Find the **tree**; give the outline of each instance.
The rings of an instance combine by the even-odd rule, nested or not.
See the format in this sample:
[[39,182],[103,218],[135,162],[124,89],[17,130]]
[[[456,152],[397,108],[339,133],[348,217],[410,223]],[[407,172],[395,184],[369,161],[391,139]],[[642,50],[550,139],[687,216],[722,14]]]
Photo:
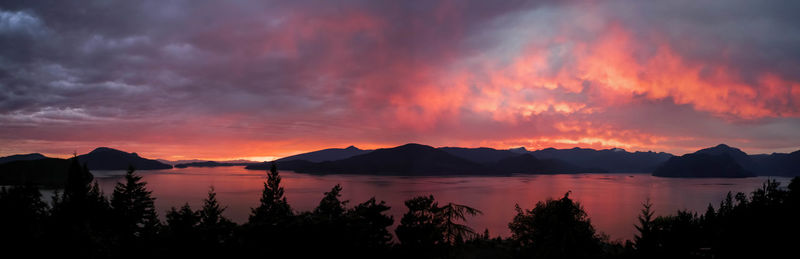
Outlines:
[[257,208],[253,208],[249,220],[249,224],[262,225],[275,225],[282,221],[286,221],[288,217],[293,215],[292,211],[284,195],[284,189],[280,186],[281,178],[277,170],[275,162],[273,162],[271,167],[267,174],[267,180],[264,184],[264,189],[260,200],[260,204]]
[[187,202],[179,209],[172,207],[166,215],[166,221],[169,231],[173,233],[174,235],[182,237],[186,237],[195,236],[196,229],[200,221],[201,216],[199,211],[193,211],[189,204]]
[[195,258],[203,256],[204,251],[197,249],[198,245],[203,243],[204,241],[200,234],[199,225],[201,218],[200,211],[194,211],[187,202],[179,209],[172,207],[166,214],[166,229],[165,233],[167,251],[175,252],[164,257],[179,257]]
[[477,236],[471,228],[457,222],[462,221],[466,221],[466,217],[481,214],[482,212],[476,209],[463,205],[448,203],[447,205],[440,207],[432,195],[416,197],[406,201],[405,204],[409,210],[401,219],[401,223],[395,231],[402,245],[412,250],[428,250],[456,244]]
[[342,189],[341,185],[337,184],[329,192],[325,192],[323,198],[320,202],[317,208],[316,207],[313,213],[319,217],[324,217],[328,220],[334,220],[344,215],[345,209],[346,204],[350,201],[343,201],[339,200],[341,193]]
[[473,216],[481,214],[483,213],[479,210],[464,205],[449,203],[448,204],[438,209],[438,215],[443,218],[442,223],[444,241],[450,244],[460,243],[466,240],[477,236],[473,229],[463,224],[456,223],[460,221],[466,221],[466,216]]
[[635,225],[635,227],[640,234],[634,236],[634,241],[636,245],[636,249],[644,256],[648,256],[652,255],[655,251],[656,247],[656,241],[654,225],[653,219],[654,211],[651,209],[652,205],[649,198],[642,204],[643,208],[641,213],[638,217],[639,225]]
[[517,214],[509,225],[512,232],[512,238],[524,253],[532,255],[537,258],[587,258],[596,257],[601,251],[600,243],[601,239],[595,234],[595,230],[583,208],[577,203],[568,198],[569,192],[567,192],[564,197],[558,200],[549,199],[545,202],[538,202],[532,210],[524,210],[516,206]]
[[51,212],[52,217],[48,224],[48,236],[54,239],[56,246],[55,251],[61,250],[69,251],[71,256],[111,257],[116,243],[116,233],[112,230],[113,218],[109,204],[89,170],[86,164],[81,166],[76,157],[71,159],[64,191],[61,195],[56,194],[53,198],[53,208]]
[[124,239],[138,238],[141,239],[151,239],[156,233],[160,225],[154,205],[155,198],[151,197],[152,192],[146,189],[146,182],[142,181],[142,177],[134,173],[135,169],[131,166],[127,171],[124,182],[119,182],[115,187],[111,200],[112,210],[117,218],[116,223]]
[[200,235],[208,249],[211,249],[213,253],[221,252],[221,249],[229,244],[232,240],[233,229],[236,225],[227,218],[223,216],[223,213],[226,208],[220,205],[216,197],[215,187],[211,186],[202,208],[199,212],[200,218],[198,226]]
[[388,248],[392,238],[391,233],[386,229],[394,223],[393,217],[385,214],[391,207],[386,206],[384,201],[379,202],[373,197],[365,202],[357,205],[347,211],[346,215],[350,229],[346,232],[349,236],[348,241],[354,246],[358,248],[367,249],[367,253],[373,253],[377,250]]
[[41,198],[41,194],[38,188],[34,186],[24,185],[26,186],[0,187],[0,228],[3,232],[0,236],[0,244],[7,248],[4,251],[13,255],[15,251],[21,252],[38,247],[42,243],[43,233],[43,225],[44,221],[48,215],[48,206]]
[[444,237],[441,227],[444,220],[436,215],[439,208],[433,196],[421,196],[405,201],[405,205],[408,209],[401,219],[400,224],[395,231],[396,235],[402,246],[409,250],[430,250],[443,243]]

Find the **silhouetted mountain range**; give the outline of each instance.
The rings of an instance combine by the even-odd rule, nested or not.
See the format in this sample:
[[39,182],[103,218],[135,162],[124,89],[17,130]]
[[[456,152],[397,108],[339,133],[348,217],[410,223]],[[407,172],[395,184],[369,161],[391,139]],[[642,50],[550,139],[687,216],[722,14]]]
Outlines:
[[[373,150],[363,150],[353,147],[327,149],[285,157],[277,160],[280,169],[308,173],[332,173],[394,175],[504,175],[515,173],[540,174],[563,173],[652,173],[656,176],[673,177],[745,177],[757,175],[788,176],[800,175],[800,151],[787,154],[778,153],[758,155],[749,155],[738,149],[723,144],[678,157],[662,152],[628,152],[622,149],[609,149],[599,150],[578,148],[566,149],[550,148],[528,152],[525,148],[502,150],[487,148],[433,147],[417,144],[408,144],[396,147]],[[50,177],[67,164],[65,159],[47,158],[38,153],[0,157],[0,181],[29,182],[41,177],[58,179]],[[131,164],[139,170],[168,169],[173,166],[158,161],[140,157],[135,153],[129,153],[109,148],[102,147],[77,157],[81,163],[87,163],[90,170],[124,170]],[[269,169],[270,163],[259,163],[243,160],[220,161],[185,160],[194,162],[178,164],[179,168],[191,167],[244,166],[248,169]]]
[[[737,162],[736,153],[741,152],[739,149],[731,148],[726,145],[720,145],[715,147],[701,150],[691,154],[687,154],[679,157],[671,157],[668,161],[657,168],[653,173],[654,176],[667,177],[689,177],[693,178],[710,177],[738,178],[756,176],[753,172],[746,169]],[[738,158],[742,159],[750,159],[746,155]]]
[[608,171],[600,169],[591,169],[583,168],[567,162],[557,159],[539,159],[529,153],[517,155],[499,160],[491,167],[502,172],[526,174],[555,174],[578,173],[604,173]]
[[753,155],[749,155],[739,149],[722,144],[716,146],[699,150],[694,153],[671,159],[652,174],[652,175],[670,177],[732,177],[767,176],[795,176],[800,175],[800,150],[789,154],[780,153]]
[[[16,155],[3,158],[15,161],[0,163],[0,185],[13,184],[26,184],[58,186],[64,183],[69,163],[68,159],[52,158],[45,157],[40,154],[31,154],[27,155]],[[170,169],[172,166],[153,160],[139,157],[136,153],[129,153],[110,148],[101,147],[94,150],[89,153],[77,156],[77,158],[81,164],[85,164],[91,170],[125,170],[131,165],[140,170]]]
[[777,176],[796,176],[800,175],[800,150],[788,154],[784,153],[774,153],[769,155],[763,154],[749,156],[758,167],[756,173],[760,175]]
[[8,156],[4,157],[0,157],[0,164],[1,164],[14,161],[25,160],[35,160],[47,158],[47,157],[41,154],[37,153],[33,153],[29,154],[21,154]]
[[[379,149],[363,154],[335,161],[314,162],[296,159],[285,161],[277,160],[279,168],[304,173],[333,173],[391,175],[504,175],[512,173],[568,173],[585,172],[586,169],[555,159],[539,160],[529,154],[516,154],[507,150],[498,150],[487,148],[468,149],[464,148],[434,148],[429,146],[412,143],[392,148]],[[271,163],[263,163],[246,167],[247,169],[262,170],[269,168]]]
[[196,162],[177,164],[173,166],[176,168],[201,167],[210,167],[231,166],[246,166],[254,164],[257,164],[258,162],[249,161],[247,162],[227,162],[207,161],[204,161],[200,162]]
[[316,162],[333,161],[340,160],[367,153],[373,150],[362,150],[354,146],[350,146],[344,149],[340,148],[333,148],[316,151],[285,157],[277,160],[278,161],[305,160],[311,162]]
[[472,148],[450,147],[443,147],[439,149],[448,153],[455,156],[474,162],[487,165],[490,164],[495,163],[503,159],[504,159],[520,155],[521,153],[516,153],[509,150],[498,150],[496,149],[483,147],[479,148]]
[[[307,161],[282,164],[281,159],[277,161],[282,169],[286,169],[304,173],[336,173],[359,174],[392,175],[451,175],[478,174],[485,170],[484,166],[464,159],[453,156],[441,150],[428,146],[417,144],[408,144],[397,147],[381,149],[343,159],[332,161],[315,162]],[[268,169],[269,162],[245,167],[249,169]]]
[[567,162],[573,164],[588,168],[596,168],[605,170],[614,173],[649,173],[674,155],[662,152],[629,152],[622,149],[608,149],[600,150],[580,148],[576,148],[569,149],[558,149],[550,148],[529,152],[536,157],[542,159],[559,159]]
[[172,169],[172,165],[165,164],[155,160],[143,158],[136,153],[130,153],[106,147],[99,147],[89,153],[77,156],[77,157],[81,164],[86,164],[90,170],[126,170],[129,166],[133,166],[138,170]]
[[61,186],[65,183],[67,176],[67,172],[70,164],[68,160],[57,158],[44,158],[35,160],[18,160],[0,164],[0,185],[40,185],[57,187]]
[[158,159],[154,159],[160,162],[166,164],[174,166],[181,164],[202,163],[208,162],[212,162],[228,164],[238,164],[243,165],[247,164],[258,163],[257,161],[253,161],[244,159],[226,160],[221,161],[213,160],[192,159],[184,160],[174,160]]

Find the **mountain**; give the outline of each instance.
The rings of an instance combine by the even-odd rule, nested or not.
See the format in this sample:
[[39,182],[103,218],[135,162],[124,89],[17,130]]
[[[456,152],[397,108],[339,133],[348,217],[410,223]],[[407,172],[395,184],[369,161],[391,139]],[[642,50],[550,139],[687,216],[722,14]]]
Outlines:
[[743,163],[752,168],[755,166],[751,158],[739,149],[720,144],[714,147],[699,150],[693,153],[671,158],[666,162],[654,170],[653,175],[663,177],[681,177],[696,178],[711,177],[732,178],[751,177],[755,176],[754,172],[741,164]]
[[525,154],[529,152],[525,147],[521,147],[517,148],[512,148],[507,150],[509,151],[516,154]]
[[56,187],[62,186],[66,181],[68,171],[70,163],[69,160],[56,158],[45,158],[36,160],[18,160],[0,164],[0,185],[20,185],[29,184]]
[[800,175],[800,150],[788,154],[782,153],[775,153],[768,155],[763,154],[755,155],[749,155],[737,148],[728,146],[729,145],[721,144],[716,146],[699,150],[694,153],[701,154],[718,155],[727,154],[738,164],[744,169],[757,175],[766,176],[796,176]]
[[454,156],[468,160],[474,162],[482,164],[490,164],[495,163],[503,159],[520,155],[510,150],[498,150],[490,148],[480,147],[482,148],[471,148],[449,147],[442,147],[438,149],[446,152]]
[[201,162],[206,162],[207,160],[192,159],[188,160],[174,160],[158,159],[154,159],[157,161],[166,164],[174,166],[178,164],[183,164]]
[[[363,154],[335,161],[314,162],[306,160],[299,160],[277,161],[279,169],[292,170],[303,173],[335,173],[358,174],[391,175],[453,175],[484,174],[488,171],[483,165],[454,156],[446,152],[429,146],[412,143],[392,148],[379,149]],[[269,167],[269,163],[260,164],[246,167],[248,169],[263,170]]]
[[231,166],[247,166],[253,164],[257,164],[257,162],[247,161],[249,162],[239,162],[243,160],[238,160],[235,162],[224,162],[210,161],[196,162],[177,164],[173,166],[176,168],[201,167],[210,167]]
[[599,169],[594,169],[594,170],[582,168],[572,164],[556,159],[538,159],[533,155],[529,153],[505,158],[498,161],[491,167],[497,170],[510,173],[535,174],[554,174],[577,173],[606,173],[606,171]]
[[87,154],[76,156],[81,164],[86,163],[90,170],[125,170],[131,165],[138,170],[147,170],[172,169],[172,165],[165,164],[158,161],[140,157],[135,153],[130,153],[106,147],[99,147]]
[[[391,175],[506,175],[514,173],[541,174],[595,172],[606,172],[602,170],[590,170],[556,159],[538,159],[529,153],[517,154],[508,150],[499,150],[488,148],[462,148],[452,147],[434,148],[429,146],[412,143],[392,148],[379,149],[363,154],[339,160],[318,162],[297,159],[284,161],[276,161],[278,168],[282,170],[292,170],[302,173],[335,173],[358,174]],[[247,169],[260,170],[265,170],[271,167],[271,163],[267,162],[248,166]]]
[[629,152],[619,148],[599,150],[579,148],[561,149],[549,148],[529,152],[539,159],[557,159],[586,168],[595,168],[604,170],[613,173],[650,173],[661,164],[665,162],[674,155],[662,152]]
[[703,149],[696,151],[695,154],[699,154],[720,155],[727,154],[734,160],[744,169],[751,172],[755,173],[761,170],[759,167],[751,157],[741,150],[737,148],[731,147],[725,144],[716,145],[718,146]]
[[782,153],[775,153],[768,155],[764,154],[758,155],[749,155],[753,162],[757,165],[759,169],[756,173],[759,175],[770,176],[800,176],[800,150],[788,154]]
[[38,153],[33,153],[29,154],[20,154],[3,157],[0,157],[0,164],[1,164],[14,161],[25,160],[35,160],[47,158],[43,155]]
[[305,153],[295,155],[282,158],[277,160],[283,162],[293,160],[304,160],[312,162],[332,161],[344,159],[363,154],[370,152],[372,150],[362,150],[354,146],[350,146],[344,149],[340,148],[334,148],[321,150]]

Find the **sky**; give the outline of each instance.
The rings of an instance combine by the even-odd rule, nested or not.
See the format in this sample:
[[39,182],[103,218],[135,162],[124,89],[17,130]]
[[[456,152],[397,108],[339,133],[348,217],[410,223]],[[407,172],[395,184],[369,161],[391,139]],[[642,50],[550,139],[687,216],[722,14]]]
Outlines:
[[325,148],[355,146],[362,148],[390,147],[412,142],[438,146],[513,148],[623,148],[630,151],[661,151],[681,154],[724,143],[751,153],[791,152],[800,149],[800,19],[800,1],[345,1],[6,1],[0,2],[0,155],[36,152],[58,157],[87,152],[102,145],[152,158],[177,159],[225,159],[248,158],[262,160]]

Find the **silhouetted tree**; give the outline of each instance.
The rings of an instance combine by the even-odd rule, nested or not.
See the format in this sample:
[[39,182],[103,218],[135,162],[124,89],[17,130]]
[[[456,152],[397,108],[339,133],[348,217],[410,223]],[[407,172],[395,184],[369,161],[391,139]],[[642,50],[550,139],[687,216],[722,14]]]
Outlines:
[[394,218],[385,214],[391,207],[386,206],[384,200],[378,203],[374,197],[367,201],[357,205],[347,211],[346,216],[348,219],[349,228],[346,233],[349,241],[351,245],[359,249],[366,249],[366,254],[375,254],[389,247],[392,239],[391,233],[386,229],[394,223]]
[[599,256],[601,251],[600,240],[586,213],[580,205],[568,198],[569,192],[567,192],[564,197],[558,200],[549,199],[544,202],[538,202],[533,210],[524,210],[516,206],[517,214],[509,225],[512,232],[512,238],[521,249],[524,254],[532,255],[536,258],[591,258]]
[[461,244],[466,240],[477,236],[473,230],[465,225],[458,223],[460,221],[465,221],[467,216],[472,216],[482,213],[478,210],[464,205],[449,203],[441,208],[432,195],[416,197],[406,201],[405,204],[408,210],[401,219],[401,223],[395,231],[402,248],[413,255],[425,254],[430,257],[446,256],[447,248],[456,244]]
[[444,241],[452,245],[452,244],[464,242],[465,240],[477,237],[477,236],[473,229],[463,224],[456,223],[460,221],[466,221],[466,216],[474,216],[483,213],[479,210],[464,205],[449,203],[442,207],[438,208],[438,216],[443,218],[442,223]]
[[45,220],[48,215],[48,207],[46,203],[42,201],[39,189],[35,186],[25,185],[26,186],[0,187],[0,246],[5,247],[2,253],[9,254],[28,252],[32,249],[36,249],[42,243],[44,231],[43,226]]
[[315,216],[326,218],[329,220],[333,220],[342,217],[346,209],[345,208],[346,204],[350,201],[341,201],[339,198],[341,195],[342,188],[341,185],[337,184],[329,192],[325,192],[323,198],[313,212]]
[[284,193],[284,189],[281,185],[281,179],[275,161],[267,172],[267,177],[261,197],[259,206],[251,209],[249,220],[242,229],[241,233],[244,245],[251,255],[274,256],[277,249],[286,249],[293,244],[296,240],[292,238],[293,234],[291,229],[294,218],[293,211],[288,203]]
[[156,236],[160,223],[155,210],[154,203],[155,199],[151,196],[152,192],[146,189],[146,182],[142,181],[142,177],[134,173],[135,169],[131,166],[127,171],[123,182],[117,183],[111,197],[111,206],[116,218],[115,223],[118,227],[118,234],[122,236],[123,240],[128,240],[129,243],[131,239],[147,240],[152,240]]
[[53,199],[52,217],[48,224],[49,237],[56,240],[52,241],[58,246],[55,250],[61,249],[71,256],[103,257],[112,256],[118,244],[112,227],[113,216],[108,201],[101,191],[97,183],[93,182],[93,178],[86,165],[81,166],[76,158],[72,158],[69,166],[67,181],[62,195],[56,194]]
[[639,253],[641,257],[652,257],[656,252],[657,245],[655,238],[653,216],[655,212],[651,209],[652,205],[649,198],[642,204],[643,208],[638,218],[639,224],[634,226],[640,234],[634,235],[634,241]]
[[421,196],[405,201],[405,205],[408,209],[401,219],[400,224],[395,231],[401,246],[405,249],[411,251],[432,251],[444,242],[444,234],[441,227],[444,219],[437,215],[439,207],[433,196]]
[[201,233],[199,227],[201,216],[199,211],[194,211],[187,202],[179,209],[172,207],[166,214],[166,230],[164,233],[166,241],[167,255],[170,257],[182,256],[180,257],[198,257],[207,251],[201,249],[197,249],[198,245],[203,244],[203,239],[200,235]]
[[267,174],[267,180],[264,184],[264,189],[260,201],[260,205],[252,210],[249,220],[250,224],[260,225],[264,224],[275,225],[282,221],[285,221],[288,217],[292,216],[292,211],[284,195],[284,189],[280,184],[281,178],[277,170],[275,162],[273,162],[271,167]]
[[233,244],[233,232],[236,224],[231,221],[223,215],[225,208],[220,205],[216,197],[216,193],[212,185],[208,193],[208,197],[204,201],[203,208],[199,211],[200,219],[198,226],[200,236],[203,241],[202,243],[208,251],[209,255],[223,255],[228,252]]

